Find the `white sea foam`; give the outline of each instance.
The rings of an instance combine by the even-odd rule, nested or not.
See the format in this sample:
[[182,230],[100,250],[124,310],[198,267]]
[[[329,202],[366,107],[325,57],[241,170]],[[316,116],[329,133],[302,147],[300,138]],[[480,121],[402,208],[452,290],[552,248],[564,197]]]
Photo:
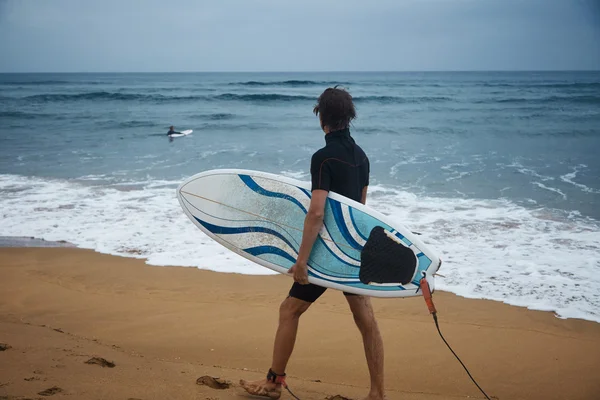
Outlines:
[[[390,176],[394,176],[400,171],[402,167],[407,165],[426,164],[434,162],[440,161],[440,158],[422,154],[418,154],[420,155],[407,156],[402,160],[394,164],[390,169]],[[379,162],[376,159],[374,162],[375,163]]]
[[305,171],[283,171],[282,170],[281,175],[291,178],[301,180],[310,180],[309,173]]
[[583,184],[575,182],[574,180],[580,170],[588,167],[583,164],[581,164],[573,168],[573,171],[567,174],[561,175],[560,179],[564,182],[568,183],[580,189],[584,192],[591,193],[600,193],[600,190],[595,190]]
[[455,171],[453,176],[446,178],[446,181],[450,181],[460,179],[466,176],[472,175],[471,174],[471,172],[464,171],[460,171],[460,172]]
[[368,203],[373,207],[380,210],[411,229],[422,233],[423,240],[441,253],[444,263],[440,272],[446,277],[437,280],[439,289],[450,291],[465,297],[490,299],[534,309],[555,311],[559,317],[583,318],[600,322],[600,225],[597,221],[553,210],[525,208],[506,200],[445,199],[416,196],[412,194],[381,187],[372,187],[371,192],[376,197]]
[[[441,255],[444,263],[440,272],[446,277],[437,279],[437,287],[467,297],[490,299],[541,310],[551,310],[563,318],[581,318],[600,322],[600,222],[572,213],[568,214],[555,210],[525,208],[506,200],[482,200],[424,197],[387,187],[373,185],[370,189],[368,204],[411,229],[424,234],[420,237]],[[175,197],[175,187],[179,182],[163,181],[131,182],[127,185],[93,186],[75,181],[48,180],[10,175],[0,175],[1,236],[33,236],[50,240],[65,240],[79,246],[110,254],[147,259],[148,264],[187,266],[247,274],[273,274],[270,270],[258,266],[231,252],[207,237],[191,223],[183,213]]]
[[[528,175],[539,179],[543,181],[550,181],[556,179],[553,177],[540,174],[536,171],[530,168],[528,168],[516,161],[515,161],[510,164],[505,166],[511,168],[515,168],[518,172],[524,175]],[[504,167],[503,163],[497,165]]]
[[541,175],[535,171],[531,169],[526,168],[522,167],[524,168],[518,168],[517,171],[525,175],[529,175],[540,179],[543,181],[548,181],[553,180],[556,178],[549,176]]
[[[469,176],[475,173],[478,173],[482,171],[481,169],[477,170],[464,170],[471,166],[471,164],[466,162],[460,163],[451,163],[444,165],[440,167],[444,174],[453,174],[446,178],[447,183],[448,182],[461,179],[464,177]],[[478,159],[479,163],[482,160]]]
[[0,230],[1,236],[33,236],[49,240],[65,240],[78,246],[110,254],[147,259],[150,265],[167,265],[190,266],[225,272],[236,272],[248,274],[269,274],[273,272],[250,262],[226,249],[210,239],[195,227],[182,212],[175,196],[176,182],[158,181],[146,182],[142,188],[140,182],[130,183],[130,191],[115,187],[88,186],[66,181],[46,180],[8,175],[0,175],[0,204],[3,214]]
[[567,197],[567,195],[559,189],[552,187],[547,186],[541,183],[542,182],[537,182],[533,181],[532,184],[541,188],[558,194],[564,198],[562,199],[566,199]]

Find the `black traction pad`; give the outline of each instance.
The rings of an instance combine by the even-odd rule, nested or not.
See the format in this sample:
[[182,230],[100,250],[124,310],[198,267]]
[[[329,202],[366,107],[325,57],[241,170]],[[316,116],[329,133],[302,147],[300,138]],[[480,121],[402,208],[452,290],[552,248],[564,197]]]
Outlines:
[[384,228],[377,226],[371,230],[369,237],[361,253],[361,265],[359,275],[360,281],[365,284],[374,283],[397,283],[406,284],[411,281],[417,267],[417,259],[415,253],[405,245],[389,237],[385,232]]

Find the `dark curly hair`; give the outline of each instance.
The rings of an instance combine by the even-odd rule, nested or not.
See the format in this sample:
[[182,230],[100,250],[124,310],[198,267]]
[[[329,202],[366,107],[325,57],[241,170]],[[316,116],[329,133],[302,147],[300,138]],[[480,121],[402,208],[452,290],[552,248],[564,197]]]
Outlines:
[[356,118],[356,112],[352,97],[346,90],[336,87],[326,89],[319,97],[313,111],[316,116],[320,115],[322,128],[327,126],[332,130],[338,130],[348,128],[352,120]]

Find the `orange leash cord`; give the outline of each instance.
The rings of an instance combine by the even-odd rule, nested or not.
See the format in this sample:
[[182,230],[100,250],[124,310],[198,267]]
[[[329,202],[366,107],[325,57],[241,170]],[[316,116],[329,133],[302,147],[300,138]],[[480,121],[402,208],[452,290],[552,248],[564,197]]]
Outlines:
[[475,380],[470,373],[467,368],[450,346],[443,336],[440,330],[437,317],[437,311],[433,302],[431,290],[424,272],[424,277],[420,280],[419,285],[430,313],[433,317],[437,330],[441,338],[446,345],[455,357],[460,363],[472,381],[477,387],[485,397],[487,400],[491,400],[490,398],[479,385]]

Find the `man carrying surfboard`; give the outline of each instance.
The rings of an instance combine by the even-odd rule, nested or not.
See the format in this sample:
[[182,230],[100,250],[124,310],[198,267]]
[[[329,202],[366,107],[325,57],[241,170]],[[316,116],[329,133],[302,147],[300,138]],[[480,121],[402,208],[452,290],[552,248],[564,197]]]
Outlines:
[[[300,317],[327,289],[309,282],[307,263],[313,246],[322,227],[326,201],[329,190],[365,204],[370,170],[369,161],[363,150],[356,144],[349,131],[350,122],[357,116],[351,95],[345,90],[336,87],[326,89],[319,97],[313,111],[319,117],[321,127],[325,134],[326,145],[312,156],[311,165],[312,196],[309,209],[305,218],[301,245],[296,262],[288,272],[293,275],[294,282],[287,298],[282,302],[279,312],[279,324],[275,337],[272,364],[265,379],[252,382],[240,381],[241,386],[250,394],[269,397],[275,399],[280,397],[285,378],[285,371],[294,347]],[[371,383],[370,391],[366,399],[371,400],[379,400],[385,398],[383,372],[383,343],[369,297],[344,293],[357,326],[361,332]]]

